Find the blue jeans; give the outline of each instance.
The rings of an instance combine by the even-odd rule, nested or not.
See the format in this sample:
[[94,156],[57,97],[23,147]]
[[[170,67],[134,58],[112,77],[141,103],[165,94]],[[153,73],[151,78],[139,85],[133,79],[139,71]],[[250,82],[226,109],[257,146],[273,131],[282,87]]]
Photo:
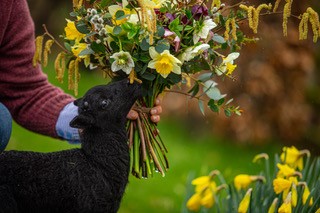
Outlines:
[[12,127],[12,118],[10,113],[6,107],[1,103],[0,104],[0,152],[4,150],[6,147],[9,141],[11,135]]

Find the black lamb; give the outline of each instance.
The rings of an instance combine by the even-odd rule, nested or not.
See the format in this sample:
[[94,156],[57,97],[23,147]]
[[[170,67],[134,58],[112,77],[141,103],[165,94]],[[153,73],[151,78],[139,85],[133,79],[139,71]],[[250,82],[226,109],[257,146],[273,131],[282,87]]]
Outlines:
[[73,102],[79,107],[79,115],[70,122],[70,126],[81,129],[81,148],[49,153],[41,153],[21,151],[7,151],[0,153],[0,212],[39,212],[43,213],[50,212],[117,212],[128,181],[130,161],[125,125],[127,114],[136,100],[141,94],[141,87],[137,84],[130,84],[126,79],[107,85],[97,86],[89,90],[84,97]]

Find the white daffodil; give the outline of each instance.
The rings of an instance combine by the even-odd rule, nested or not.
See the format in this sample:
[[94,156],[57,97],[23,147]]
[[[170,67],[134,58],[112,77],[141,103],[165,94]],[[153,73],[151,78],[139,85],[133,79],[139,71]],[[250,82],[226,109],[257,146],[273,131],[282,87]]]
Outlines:
[[225,97],[227,95],[225,94],[222,95],[219,89],[216,87],[218,84],[212,80],[207,80],[209,81],[204,82],[203,88],[203,92],[211,99],[216,100],[220,100],[220,99]]
[[194,21],[194,26],[195,28],[193,36],[193,41],[195,45],[202,37],[202,39],[206,39],[207,38],[209,33],[211,29],[215,28],[218,25],[211,19],[205,19],[202,23],[197,21]]
[[181,74],[181,69],[180,64],[181,66],[181,61],[172,55],[168,50],[164,50],[162,53],[158,53],[155,49],[155,47],[150,47],[149,49],[149,53],[152,59],[148,64],[148,67],[154,69],[164,78],[165,78],[172,72],[177,74]]
[[[128,4],[128,1],[126,0],[122,0],[122,2],[121,6],[119,5],[112,5],[108,7],[108,10],[113,19],[113,22],[118,25],[119,25],[125,22],[129,22],[134,24],[138,24],[137,23],[139,20],[138,16],[135,10],[129,9],[127,8]],[[129,17],[121,19],[122,20],[116,20],[116,13],[120,10],[124,11],[125,15],[129,15]]]
[[183,53],[178,57],[181,62],[184,63],[184,61],[189,61],[193,59],[195,57],[203,53],[203,51],[204,51],[210,48],[210,45],[206,44],[202,44],[197,46],[187,48],[184,53]]
[[126,74],[130,74],[130,73],[135,65],[134,66],[134,62],[129,52],[120,51],[120,52],[115,53],[111,56],[109,57],[115,59],[111,66],[111,70],[114,72],[121,70],[123,70]]
[[227,57],[224,57],[222,62],[217,68],[216,70],[215,70],[218,76],[223,75],[221,74],[231,75],[233,71],[234,71],[237,66],[238,65],[234,65],[234,60],[238,58],[240,54],[241,53],[236,52],[232,52],[234,53],[230,53]]

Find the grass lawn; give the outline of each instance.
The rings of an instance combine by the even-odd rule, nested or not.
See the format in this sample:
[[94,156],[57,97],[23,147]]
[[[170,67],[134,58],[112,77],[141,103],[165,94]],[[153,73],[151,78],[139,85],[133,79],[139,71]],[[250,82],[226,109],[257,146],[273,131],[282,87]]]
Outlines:
[[[180,212],[184,203],[186,192],[187,180],[191,173],[197,176],[208,174],[211,170],[216,169],[220,170],[228,181],[232,181],[232,179],[236,174],[243,173],[255,174],[260,169],[259,165],[251,163],[253,156],[261,152],[266,152],[272,155],[280,152],[280,146],[274,145],[266,147],[244,147],[235,145],[235,143],[217,138],[211,135],[202,135],[190,134],[191,131],[179,123],[179,121],[162,117],[159,127],[163,138],[169,151],[168,156],[170,164],[170,169],[164,178],[157,174],[153,178],[140,180],[130,176],[130,182],[128,186],[119,213],[140,212],[151,212],[155,213],[159,212]],[[35,134],[22,128],[14,123],[12,137],[7,149],[25,150],[29,150],[45,152],[72,148],[76,145],[71,145],[66,142]],[[80,82],[79,97],[92,86],[104,82],[91,75],[82,74],[82,81]],[[57,84],[54,78],[54,72],[48,72],[50,81]],[[61,86],[66,89],[66,84]]]

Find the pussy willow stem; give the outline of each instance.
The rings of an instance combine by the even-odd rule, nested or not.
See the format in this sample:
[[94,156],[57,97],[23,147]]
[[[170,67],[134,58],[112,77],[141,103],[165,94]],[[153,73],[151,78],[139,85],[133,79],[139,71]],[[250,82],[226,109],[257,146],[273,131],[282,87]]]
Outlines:
[[44,24],[42,25],[45,31],[45,35],[47,35],[61,48],[64,52],[69,53],[69,51],[62,46],[54,37],[52,34],[51,35],[47,29],[46,25]]

